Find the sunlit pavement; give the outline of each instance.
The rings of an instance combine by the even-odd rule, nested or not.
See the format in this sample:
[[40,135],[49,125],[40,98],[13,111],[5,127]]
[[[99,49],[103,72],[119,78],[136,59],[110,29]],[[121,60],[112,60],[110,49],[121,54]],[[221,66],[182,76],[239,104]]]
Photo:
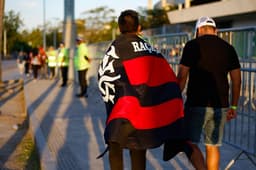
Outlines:
[[[65,87],[60,87],[61,81],[55,80],[44,80],[32,81],[32,79],[23,76],[25,85],[25,93],[27,109],[30,119],[30,125],[35,137],[41,160],[42,168],[46,170],[109,170],[108,157],[108,153],[102,159],[95,159],[106,148],[103,137],[103,133],[105,124],[105,109],[97,87],[96,76],[97,67],[94,67],[89,74],[88,80],[89,80],[88,98],[76,98],[75,95],[78,91],[78,87],[77,83],[72,83]],[[163,170],[176,169],[178,170],[193,169],[193,168],[183,153],[178,154],[175,158],[167,162],[162,161],[162,147],[147,151],[147,170]],[[221,169],[225,169],[226,166],[240,151],[228,145],[224,144],[221,150]],[[240,158],[244,160],[238,160],[230,169],[243,169],[249,170],[256,169],[243,153]],[[124,152],[125,162],[125,169],[130,170],[129,159],[129,155],[127,151]],[[8,77],[19,78],[14,69],[8,73]]]

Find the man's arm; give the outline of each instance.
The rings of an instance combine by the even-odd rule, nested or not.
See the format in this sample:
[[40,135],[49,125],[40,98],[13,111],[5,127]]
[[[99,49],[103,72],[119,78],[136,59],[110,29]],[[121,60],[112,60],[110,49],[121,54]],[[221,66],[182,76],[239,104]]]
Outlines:
[[181,91],[183,91],[185,87],[187,79],[189,72],[189,67],[188,67],[184,65],[180,64],[179,67],[178,75],[177,76],[179,84]]
[[231,88],[232,93],[231,106],[227,113],[227,120],[230,120],[236,117],[237,115],[236,108],[237,110],[238,101],[240,96],[241,80],[241,73],[240,68],[236,69],[235,69],[230,72],[230,76],[231,80],[232,90]]
[[241,73],[240,68],[236,69],[235,69],[230,72],[230,76],[232,84],[232,99],[231,104],[232,106],[236,106],[238,105],[238,101],[240,96],[241,80]]

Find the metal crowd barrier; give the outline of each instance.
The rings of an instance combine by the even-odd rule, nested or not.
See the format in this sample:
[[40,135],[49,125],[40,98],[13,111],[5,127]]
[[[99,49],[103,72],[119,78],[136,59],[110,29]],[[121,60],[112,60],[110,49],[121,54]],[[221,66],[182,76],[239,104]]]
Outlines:
[[[238,109],[238,114],[237,118],[227,123],[225,127],[224,138],[224,142],[240,150],[240,151],[230,162],[225,169],[229,169],[242,154],[245,154],[252,163],[256,166],[256,164],[250,156],[256,156],[256,27],[250,27],[248,28],[236,28],[219,30],[218,35],[234,46],[237,52],[240,57],[242,80],[241,92],[239,104]],[[177,72],[181,54],[184,46],[186,42],[192,38],[189,33],[180,33],[176,34],[169,34],[159,35],[148,37],[150,43],[162,53],[173,69],[176,74]],[[89,50],[91,49],[94,56],[99,59],[103,57],[104,53],[108,46],[110,42],[104,42],[99,44],[93,44],[89,46]],[[171,55],[171,49],[176,49],[176,55],[174,56]]]
[[255,58],[256,54],[256,27],[238,27],[240,28],[221,29],[218,32],[219,37],[220,37],[228,42],[234,46],[238,55],[243,59],[250,59],[253,55]]
[[[241,80],[242,78],[239,103],[237,112],[238,116],[234,119],[226,123],[223,141],[228,144],[240,150],[238,154],[232,158],[228,164],[225,169],[227,170],[239,159],[242,154],[245,154],[250,161],[256,166],[256,162],[250,156],[256,156],[256,60],[240,60],[241,68]],[[178,62],[171,62],[170,65],[177,74]],[[184,100],[187,96],[183,96]]]
[[241,71],[242,79],[240,96],[239,105],[237,110],[238,114],[237,118],[227,123],[225,127],[224,142],[240,150],[240,151],[229,163],[226,168],[228,169],[239,159],[242,154],[245,154],[250,161],[256,166],[256,162],[250,157],[256,155],[256,61],[250,60],[241,60]]

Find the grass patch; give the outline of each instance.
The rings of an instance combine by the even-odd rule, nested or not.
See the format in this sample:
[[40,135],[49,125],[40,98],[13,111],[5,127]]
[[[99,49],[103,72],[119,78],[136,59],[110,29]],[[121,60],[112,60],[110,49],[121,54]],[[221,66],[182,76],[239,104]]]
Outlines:
[[36,146],[34,141],[31,135],[30,131],[29,130],[23,139],[20,145],[21,152],[19,157],[18,160],[19,161],[22,163],[25,170],[41,170],[40,166],[40,162],[37,150],[36,151]]

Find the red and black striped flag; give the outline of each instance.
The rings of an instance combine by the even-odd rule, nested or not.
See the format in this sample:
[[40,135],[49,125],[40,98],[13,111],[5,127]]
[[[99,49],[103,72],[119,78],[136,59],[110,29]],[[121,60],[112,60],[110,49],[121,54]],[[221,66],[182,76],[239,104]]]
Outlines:
[[175,74],[163,56],[155,49],[150,46],[146,41],[135,35],[125,34],[127,35],[121,35],[111,44],[104,57],[99,69],[99,80],[98,78],[99,87],[106,105],[107,116],[106,127],[104,135],[106,143],[110,142],[118,142],[123,148],[144,149],[157,147],[169,140],[178,140],[184,138],[182,125],[184,113],[183,112],[183,103],[181,94]]

